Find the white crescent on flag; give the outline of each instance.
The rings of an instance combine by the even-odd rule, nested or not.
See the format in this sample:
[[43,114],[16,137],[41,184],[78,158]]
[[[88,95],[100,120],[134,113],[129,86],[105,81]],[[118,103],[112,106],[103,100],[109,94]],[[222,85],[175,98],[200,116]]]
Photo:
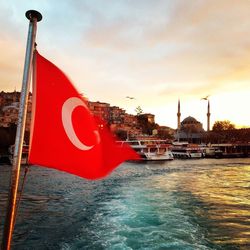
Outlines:
[[81,96],[65,74],[55,65],[35,51],[36,62],[35,67],[36,72],[34,80],[32,100],[33,105],[30,142],[28,162],[33,165],[37,165],[52,168],[92,180],[103,178],[109,174],[125,160],[137,160],[141,157],[127,145],[121,147],[117,144],[114,136],[101,118],[91,113],[86,102]]
[[79,98],[75,97],[71,97],[65,101],[62,107],[62,121],[64,129],[69,139],[73,145],[79,149],[84,151],[92,149],[94,146],[100,142],[100,138],[99,133],[96,129],[94,132],[96,137],[96,143],[92,145],[86,145],[82,142],[79,139],[74,130],[72,122],[72,114],[75,108],[79,106],[81,106],[88,110],[88,108],[84,102]]

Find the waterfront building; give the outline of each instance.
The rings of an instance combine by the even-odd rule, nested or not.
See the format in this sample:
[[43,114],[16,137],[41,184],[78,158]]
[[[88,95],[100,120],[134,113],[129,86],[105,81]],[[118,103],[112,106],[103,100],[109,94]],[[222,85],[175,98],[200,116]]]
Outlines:
[[155,115],[148,113],[144,113],[146,114],[140,114],[136,116],[140,119],[146,120],[145,121],[150,123],[153,124],[155,123]]
[[1,111],[0,122],[1,126],[4,127],[8,127],[12,124],[16,124],[17,122],[18,112],[19,108],[19,104],[18,102],[14,102],[9,105],[3,106]]
[[126,114],[125,110],[120,108],[116,106],[111,106],[110,109],[110,118],[109,123],[112,124],[123,124],[125,121]]
[[[19,108],[19,104],[20,92],[15,92],[17,91],[12,92],[8,92],[6,93],[2,91],[0,94],[0,127],[8,127],[12,125],[13,124],[17,124]],[[30,130],[31,117],[32,103],[31,99],[31,95],[30,93],[28,101],[26,125],[25,130],[28,131]]]
[[186,118],[181,122],[180,129],[176,130],[175,139],[179,141],[186,141],[190,143],[201,143],[203,132],[204,134],[204,130],[202,124],[193,117],[189,116]]
[[88,106],[90,110],[92,113],[93,114],[101,118],[108,124],[109,124],[110,118],[110,104],[97,101],[98,102],[93,102],[89,101],[88,104]]
[[[125,110],[116,106],[112,106],[107,103],[97,101],[93,102],[84,97],[88,106],[91,112],[105,121],[108,126],[115,132],[117,130],[124,130],[126,134],[127,132],[134,136],[141,133],[141,129],[138,122],[137,116],[129,114],[127,114]],[[20,92],[6,92],[2,91],[0,94],[0,127],[8,127],[12,124],[17,124],[19,106]],[[26,131],[30,129],[31,117],[32,103],[31,99],[32,95],[30,92],[28,104],[27,119]],[[154,122],[154,115],[146,114],[147,120]]]
[[159,126],[157,129],[157,134],[160,138],[167,139],[173,139],[175,134],[175,130],[169,127],[165,126]]
[[203,132],[204,130],[201,122],[197,121],[194,117],[188,116],[188,117],[184,119],[181,123],[181,125],[180,129],[186,131],[199,132]]
[[[97,101],[98,102],[94,102],[88,101],[88,106],[91,112],[104,120],[109,126],[112,132],[116,133],[118,131],[123,131],[123,135],[124,134],[128,137],[133,137],[139,134],[141,134],[141,129],[138,122],[137,116],[131,114],[127,114],[125,110],[116,106],[110,106],[110,104]],[[146,114],[147,120],[154,121],[154,115],[150,114]]]
[[204,131],[202,124],[193,117],[189,116],[185,118],[181,123],[180,120],[181,116],[180,105],[180,100],[178,100],[177,115],[177,127],[176,132],[174,136],[175,140],[182,141],[186,141],[190,143],[201,143]]
[[7,92],[1,91],[0,94],[0,108],[4,107],[5,106],[9,105],[14,102],[19,102],[20,96],[20,92],[15,91],[11,92]]
[[138,117],[134,115],[128,114],[126,113],[124,117],[124,125],[126,128],[129,134],[133,137],[133,136],[137,136],[141,134],[142,134],[142,129],[138,122]]

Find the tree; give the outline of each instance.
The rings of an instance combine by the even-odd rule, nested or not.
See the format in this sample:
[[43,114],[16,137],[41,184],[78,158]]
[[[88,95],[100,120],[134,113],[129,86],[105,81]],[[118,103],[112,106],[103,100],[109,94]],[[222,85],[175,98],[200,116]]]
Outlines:
[[228,120],[223,120],[225,121],[216,121],[213,126],[212,130],[215,131],[220,131],[231,130],[235,129],[235,125],[233,124]]
[[142,108],[139,106],[138,105],[135,109],[135,111],[137,115],[141,115],[143,112]]
[[115,135],[117,136],[119,140],[126,140],[127,138],[127,137],[128,134],[126,130],[119,129],[115,131]]
[[16,125],[11,123],[9,127],[0,127],[0,153],[4,153],[7,154],[8,152],[8,148],[15,143],[16,129]]
[[169,130],[159,129],[158,132],[158,137],[162,139],[174,139],[173,133],[172,135]]
[[142,133],[145,134],[152,135],[152,131],[159,128],[159,125],[155,123],[149,122],[147,117],[143,115],[137,115],[137,117],[138,123],[142,130]]

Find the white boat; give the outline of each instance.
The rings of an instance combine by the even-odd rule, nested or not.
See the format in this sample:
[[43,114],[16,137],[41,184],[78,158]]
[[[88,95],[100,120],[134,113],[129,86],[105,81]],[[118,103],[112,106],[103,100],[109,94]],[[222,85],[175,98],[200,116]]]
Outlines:
[[118,141],[117,143],[121,145],[122,147],[123,143],[125,143],[129,144],[141,157],[140,161],[162,161],[173,160],[174,158],[172,152],[169,150],[170,144],[167,144],[165,140],[128,140],[126,141]]
[[186,142],[177,142],[179,143],[174,142],[171,148],[172,153],[174,157],[174,158],[185,159],[201,158],[205,156],[204,155],[200,146],[196,144],[189,144]]

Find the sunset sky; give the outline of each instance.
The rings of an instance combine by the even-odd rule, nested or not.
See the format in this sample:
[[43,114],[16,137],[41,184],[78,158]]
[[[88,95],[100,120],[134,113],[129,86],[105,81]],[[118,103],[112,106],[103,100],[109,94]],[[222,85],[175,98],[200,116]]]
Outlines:
[[[126,109],[128,113],[134,114],[135,107],[140,105],[144,112],[155,114],[157,123],[175,128],[177,124],[177,108],[178,98],[181,102],[181,120],[188,116],[193,116],[206,127],[207,102],[200,99],[205,96],[210,95],[211,111],[211,123],[217,120],[229,120],[238,126],[250,127],[250,0],[244,0],[173,0],[70,0],[51,1],[19,0],[6,1],[0,0],[0,53],[0,90],[9,91],[20,90],[21,86],[23,66],[28,27],[28,21],[25,17],[25,12],[30,9],[36,9],[42,13],[43,19],[38,25],[37,39],[38,49],[41,54],[54,63],[65,72],[78,89],[82,93],[91,101],[101,101]],[[136,100],[130,100],[125,96],[133,96]]]

